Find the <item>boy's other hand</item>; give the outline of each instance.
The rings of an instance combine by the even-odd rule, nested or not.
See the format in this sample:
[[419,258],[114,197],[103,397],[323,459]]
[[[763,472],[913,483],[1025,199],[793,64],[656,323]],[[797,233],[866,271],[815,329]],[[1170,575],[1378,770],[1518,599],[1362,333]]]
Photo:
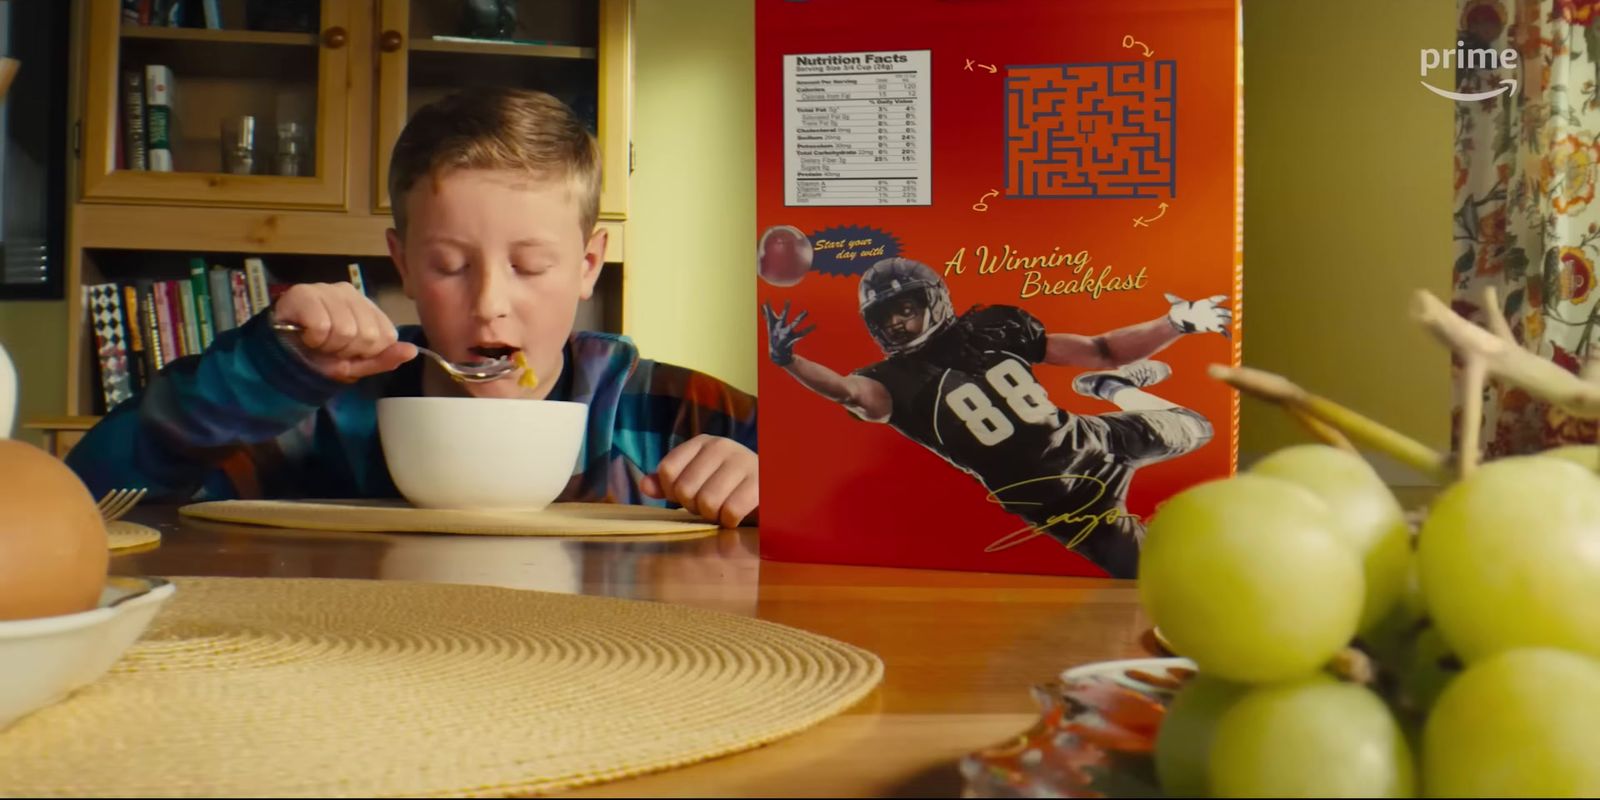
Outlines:
[[705,519],[713,521],[726,528],[736,527],[759,507],[758,455],[735,440],[711,435],[699,435],[676,447],[661,460],[656,474],[643,478],[641,489],[647,495],[676,503]]
[[275,321],[299,324],[304,330],[292,336],[313,368],[328,378],[341,381],[353,381],[372,375],[390,371],[417,356],[417,348],[409,343],[399,342],[396,327],[378,306],[349,283],[295,284],[279,298],[272,310]]

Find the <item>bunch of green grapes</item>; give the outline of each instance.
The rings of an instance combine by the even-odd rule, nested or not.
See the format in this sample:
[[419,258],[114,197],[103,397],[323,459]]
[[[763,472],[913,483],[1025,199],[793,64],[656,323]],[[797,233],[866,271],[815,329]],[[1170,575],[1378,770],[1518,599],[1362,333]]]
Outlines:
[[1140,564],[1139,591],[1145,609],[1175,651],[1195,661],[1199,674],[1173,701],[1157,738],[1156,765],[1163,792],[1170,796],[1240,797],[1600,796],[1600,474],[1600,450],[1589,446],[1490,462],[1443,491],[1414,536],[1397,499],[1363,457],[1334,447],[1307,444],[1279,451],[1239,475],[1194,486],[1165,501],[1149,524]]

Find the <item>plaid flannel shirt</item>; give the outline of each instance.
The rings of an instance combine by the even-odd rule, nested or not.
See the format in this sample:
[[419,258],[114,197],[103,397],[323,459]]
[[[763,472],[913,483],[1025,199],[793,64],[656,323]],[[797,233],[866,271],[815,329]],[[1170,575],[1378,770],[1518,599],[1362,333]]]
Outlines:
[[[218,335],[206,353],[173,361],[139,394],[111,410],[71,451],[66,459],[96,497],[116,488],[147,488],[150,500],[172,502],[243,498],[400,498],[388,472],[378,436],[377,401],[384,397],[421,395],[423,359],[419,357],[391,372],[348,383],[330,380],[308,367],[271,329],[270,314],[263,312],[240,327]],[[756,450],[757,400],[701,372],[641,358],[631,340],[615,334],[575,332],[564,349],[564,366],[548,398],[588,404],[587,429],[577,467],[559,500],[670,505],[641,493],[639,483],[671,449],[700,433],[728,437]],[[403,326],[401,340],[426,345],[420,327]]]

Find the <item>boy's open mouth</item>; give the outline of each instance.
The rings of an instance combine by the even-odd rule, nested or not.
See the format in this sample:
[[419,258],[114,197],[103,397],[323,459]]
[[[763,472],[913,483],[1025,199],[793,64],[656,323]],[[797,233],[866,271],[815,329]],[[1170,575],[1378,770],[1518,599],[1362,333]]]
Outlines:
[[473,346],[468,351],[486,360],[510,359],[521,349],[502,343],[492,342]]

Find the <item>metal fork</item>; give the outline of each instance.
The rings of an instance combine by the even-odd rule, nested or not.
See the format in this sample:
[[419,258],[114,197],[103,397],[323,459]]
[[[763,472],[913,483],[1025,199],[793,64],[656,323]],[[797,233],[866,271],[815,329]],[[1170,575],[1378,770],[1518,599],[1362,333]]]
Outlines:
[[[459,363],[450,361],[436,352],[424,347],[419,346],[417,351],[430,357],[455,379],[465,382],[474,383],[494,381],[505,377],[517,369],[516,363],[508,358],[487,359],[472,363]],[[304,332],[304,327],[294,323],[273,323],[273,330],[285,332]]]
[[119,489],[112,491],[98,501],[97,508],[106,522],[114,521],[122,517],[136,506],[147,493],[147,489]]

